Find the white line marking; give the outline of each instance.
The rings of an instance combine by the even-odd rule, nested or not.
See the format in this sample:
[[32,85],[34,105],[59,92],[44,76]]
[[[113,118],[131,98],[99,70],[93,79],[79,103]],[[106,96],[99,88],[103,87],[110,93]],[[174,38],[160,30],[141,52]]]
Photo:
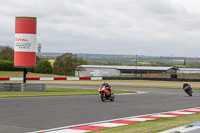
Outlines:
[[157,117],[177,117],[174,115],[154,115]]
[[139,92],[139,94],[137,90],[136,93],[128,93],[116,94],[113,95],[127,95],[140,94],[147,94],[149,92],[142,92],[144,93]]
[[180,114],[194,114],[196,112],[182,112],[178,111],[176,112],[171,112],[169,113]]
[[102,123],[98,124],[94,124],[90,126],[97,126],[110,127],[114,127],[127,125],[129,124],[125,124],[115,123]]
[[153,118],[130,118],[128,119],[123,119],[126,120],[137,121],[141,121],[154,120]]
[[63,130],[59,130],[47,132],[50,133],[81,133],[90,132],[90,130],[81,130],[69,129],[65,129]]

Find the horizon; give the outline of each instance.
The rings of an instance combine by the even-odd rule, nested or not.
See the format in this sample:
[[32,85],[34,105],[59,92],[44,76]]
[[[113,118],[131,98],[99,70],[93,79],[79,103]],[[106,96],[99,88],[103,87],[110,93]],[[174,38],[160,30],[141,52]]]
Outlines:
[[[72,53],[75,54],[83,54],[88,55],[86,54],[90,55],[88,54],[95,55],[110,55],[123,56],[137,56],[135,55],[133,54],[134,55],[120,54],[105,54],[91,53]],[[188,58],[200,58],[200,57],[193,57],[179,56],[161,56],[163,55],[158,56],[144,55],[137,55],[138,56],[136,57],[140,56],[155,57],[165,57],[176,58],[180,57],[178,58],[185,58],[183,57]],[[58,54],[71,53],[69,52],[41,52],[41,55],[43,53],[47,53]]]

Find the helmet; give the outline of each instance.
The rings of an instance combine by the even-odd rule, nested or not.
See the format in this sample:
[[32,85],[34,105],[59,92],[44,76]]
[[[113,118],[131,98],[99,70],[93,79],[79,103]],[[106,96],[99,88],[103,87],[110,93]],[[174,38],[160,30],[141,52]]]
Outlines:
[[102,84],[105,84],[104,80],[103,82],[102,80]]

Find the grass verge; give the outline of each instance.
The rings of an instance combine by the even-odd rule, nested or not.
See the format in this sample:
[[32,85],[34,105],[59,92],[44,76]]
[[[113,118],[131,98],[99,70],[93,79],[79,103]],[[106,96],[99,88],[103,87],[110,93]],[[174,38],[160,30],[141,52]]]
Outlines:
[[[61,96],[78,95],[97,95],[99,94],[97,90],[95,89],[85,89],[69,88],[48,88],[47,87],[46,92],[11,92],[13,91],[9,92],[0,92],[0,98],[4,98],[17,97],[34,97],[51,96]],[[114,90],[112,91],[114,94],[125,93],[136,93],[133,91],[127,91]]]
[[[142,85],[144,86],[140,85],[112,85],[112,87],[126,87],[141,88],[159,88],[174,89],[183,89],[181,87],[173,86],[146,86]],[[98,84],[67,84],[53,83],[46,83],[49,85],[67,85],[82,86],[101,86]],[[200,87],[192,87],[192,89],[200,89]]]
[[200,113],[196,113],[196,114],[182,116],[167,118],[162,118],[154,120],[142,122],[140,122],[133,124],[129,124],[131,125],[117,127],[104,129],[96,131],[90,132],[93,133],[155,133],[166,130],[181,126],[183,126],[192,123],[200,121]]
[[[0,77],[23,77],[23,71],[0,71]],[[59,75],[47,74],[43,74],[37,73],[28,72],[26,76],[29,77],[65,77],[67,76]]]

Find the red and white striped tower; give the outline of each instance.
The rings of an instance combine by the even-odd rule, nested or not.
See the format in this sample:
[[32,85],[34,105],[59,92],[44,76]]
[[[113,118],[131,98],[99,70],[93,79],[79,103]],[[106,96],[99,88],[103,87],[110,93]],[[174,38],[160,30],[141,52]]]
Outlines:
[[16,17],[15,22],[15,35],[14,52],[14,66],[20,68],[30,68],[36,66],[36,32],[37,18],[35,17]]

